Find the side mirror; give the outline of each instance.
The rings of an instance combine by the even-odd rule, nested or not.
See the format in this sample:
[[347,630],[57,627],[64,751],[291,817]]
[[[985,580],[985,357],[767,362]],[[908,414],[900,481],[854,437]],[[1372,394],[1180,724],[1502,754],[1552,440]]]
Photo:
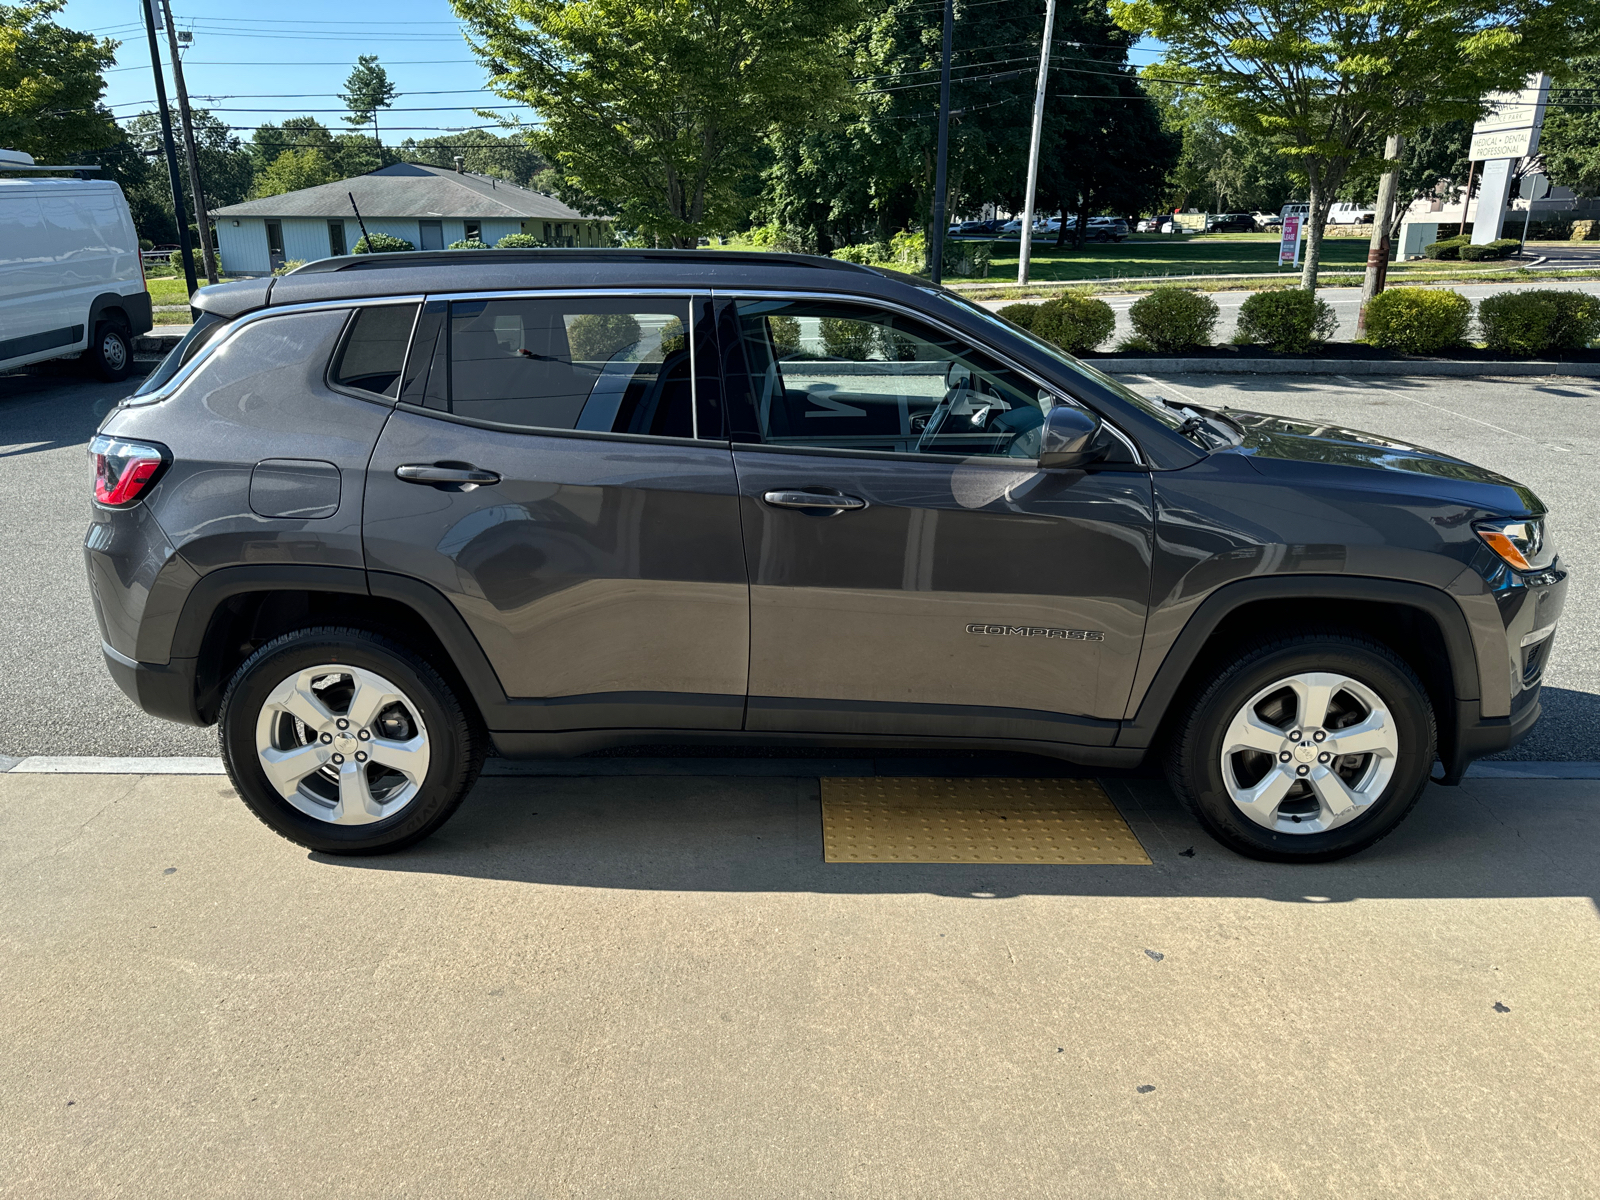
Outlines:
[[1041,435],[1038,465],[1042,469],[1081,469],[1103,457],[1108,449],[1103,433],[1103,425],[1098,416],[1086,410],[1069,405],[1055,404],[1047,414]]

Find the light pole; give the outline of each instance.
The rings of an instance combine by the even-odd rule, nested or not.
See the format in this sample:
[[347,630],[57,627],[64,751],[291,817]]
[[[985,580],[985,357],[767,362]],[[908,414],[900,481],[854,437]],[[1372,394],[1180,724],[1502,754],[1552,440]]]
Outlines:
[[170,0],[161,0],[164,6],[169,46],[192,195],[196,210],[196,225],[200,240],[203,265],[208,283],[218,283],[217,264],[210,235],[208,207],[202,186],[190,111],[179,51],[179,45]]
[[1033,116],[1022,228],[1020,233],[1018,273],[1017,283],[1024,284],[1028,282],[1031,263],[1031,247],[1037,177],[1042,131],[1042,122],[1047,84],[1056,0],[1048,0],[1045,19]]
[[185,273],[188,292],[191,296],[198,286],[185,208],[156,36],[155,0],[140,0],[144,11],[156,93],[180,247]]
[[946,227],[946,203],[953,24],[953,12],[954,0],[945,0],[944,13],[935,190],[933,208],[933,238],[930,257],[931,277],[935,284],[942,283],[943,252]]

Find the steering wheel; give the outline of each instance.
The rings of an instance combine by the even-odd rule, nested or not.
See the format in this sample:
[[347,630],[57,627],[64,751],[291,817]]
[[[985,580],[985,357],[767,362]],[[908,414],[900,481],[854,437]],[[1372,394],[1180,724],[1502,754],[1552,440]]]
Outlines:
[[958,400],[970,390],[971,376],[969,368],[959,362],[951,362],[947,368],[946,376],[947,390],[930,415],[916,445],[915,452],[926,453],[946,423]]

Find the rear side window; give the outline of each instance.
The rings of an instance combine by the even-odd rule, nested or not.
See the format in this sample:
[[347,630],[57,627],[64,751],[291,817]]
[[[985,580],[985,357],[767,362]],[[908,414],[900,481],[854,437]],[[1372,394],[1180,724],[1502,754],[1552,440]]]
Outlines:
[[352,320],[338,351],[330,375],[331,381],[339,387],[391,398],[397,397],[400,377],[417,312],[416,304],[375,306],[359,309]]
[[689,323],[688,299],[606,299],[555,297],[453,302],[450,307],[448,388],[445,396],[430,382],[430,403],[463,417],[524,428],[629,433],[689,438],[694,436],[691,355],[686,331]]

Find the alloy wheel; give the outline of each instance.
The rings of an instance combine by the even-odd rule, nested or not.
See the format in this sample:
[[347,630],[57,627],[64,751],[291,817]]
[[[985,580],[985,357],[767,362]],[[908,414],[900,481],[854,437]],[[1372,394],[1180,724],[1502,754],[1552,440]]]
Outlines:
[[276,685],[263,703],[256,724],[256,748],[260,766],[272,788],[300,812],[333,825],[364,825],[392,817],[416,798],[427,776],[431,756],[428,735],[417,705],[396,685],[371,670],[343,664],[325,664],[302,669]]
[[1223,735],[1220,766],[1228,794],[1235,806],[1256,824],[1278,833],[1306,835],[1325,832],[1361,818],[1382,795],[1394,774],[1399,746],[1395,720],[1387,705],[1371,687],[1345,675],[1329,672],[1305,672],[1282,679],[1258,691],[1235,714]]

